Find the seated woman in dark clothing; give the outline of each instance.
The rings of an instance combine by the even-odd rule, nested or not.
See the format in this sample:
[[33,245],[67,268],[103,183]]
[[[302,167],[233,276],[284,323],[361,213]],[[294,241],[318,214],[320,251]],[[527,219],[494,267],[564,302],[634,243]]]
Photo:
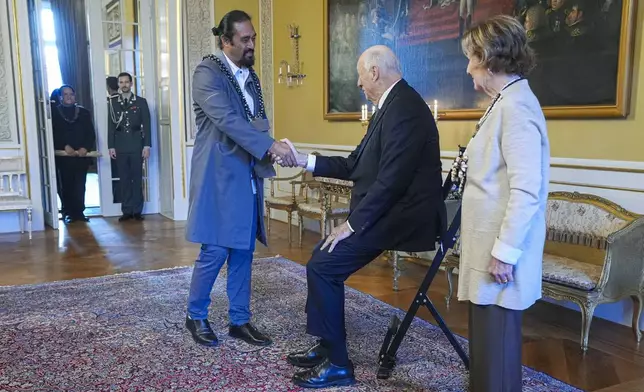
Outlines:
[[58,106],[52,108],[52,122],[55,150],[62,150],[66,152],[66,156],[55,156],[56,168],[60,182],[59,188],[62,205],[61,211],[66,223],[90,220],[84,215],[85,203],[85,186],[87,172],[92,159],[86,156],[88,152],[95,150],[96,137],[91,115],[88,110],[76,104],[75,91],[70,85],[64,85],[59,89],[61,98]]

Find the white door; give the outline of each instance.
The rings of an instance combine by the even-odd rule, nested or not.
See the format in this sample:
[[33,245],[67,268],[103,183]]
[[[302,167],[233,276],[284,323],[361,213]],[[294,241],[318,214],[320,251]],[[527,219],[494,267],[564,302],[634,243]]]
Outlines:
[[102,157],[98,158],[98,165],[102,216],[117,216],[121,214],[120,197],[120,187],[116,162],[109,157],[107,139],[109,112],[107,103],[106,76],[116,76],[122,72],[127,72],[133,76],[133,92],[147,100],[150,109],[151,121],[152,146],[150,159],[144,162],[143,173],[144,213],[159,213],[158,164],[157,145],[158,137],[156,116],[154,51],[156,42],[152,39],[154,26],[152,15],[154,0],[90,0],[85,2],[88,16],[89,49],[93,89],[95,126],[97,130],[97,145]]
[[46,80],[46,68],[42,48],[44,47],[40,28],[41,24],[40,11],[42,9],[40,0],[28,0],[28,5],[31,51],[33,66],[33,75],[35,94],[35,111],[38,137],[43,203],[43,207],[45,223],[55,229],[58,229],[58,221],[57,184],[54,155],[53,136],[51,122],[51,110]]

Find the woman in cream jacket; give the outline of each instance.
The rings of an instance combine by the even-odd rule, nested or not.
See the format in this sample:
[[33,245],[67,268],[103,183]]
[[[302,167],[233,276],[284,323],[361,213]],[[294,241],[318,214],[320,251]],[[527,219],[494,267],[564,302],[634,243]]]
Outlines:
[[526,32],[519,22],[509,16],[496,16],[466,32],[462,41],[463,50],[469,60],[467,71],[472,78],[475,90],[487,93],[492,100],[465,152],[467,159],[467,178],[462,200],[461,250],[459,274],[458,299],[470,303],[469,335],[470,339],[470,383],[472,392],[520,392],[522,383],[521,350],[522,341],[521,330],[522,311],[534,304],[541,296],[542,256],[545,238],[545,215],[549,178],[549,146],[545,119],[539,102],[533,93],[525,77],[534,66],[534,55],[528,44]]

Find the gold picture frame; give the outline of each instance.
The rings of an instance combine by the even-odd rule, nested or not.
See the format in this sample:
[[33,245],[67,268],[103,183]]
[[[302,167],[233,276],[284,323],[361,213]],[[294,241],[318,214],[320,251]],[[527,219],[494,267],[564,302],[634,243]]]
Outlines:
[[[617,65],[616,86],[614,104],[588,105],[581,105],[543,106],[544,113],[547,119],[598,118],[626,118],[630,113],[632,76],[637,10],[637,0],[616,0],[621,3],[621,23],[619,27],[619,48],[617,56]],[[369,0],[323,0],[324,11],[323,16],[323,84],[324,96],[323,119],[330,121],[339,121],[360,120],[359,105],[355,111],[340,111],[331,109],[330,94],[331,87],[330,66],[330,25],[329,12],[330,6],[351,1],[367,4],[373,2]],[[439,103],[438,117],[442,120],[477,120],[484,114],[483,106],[461,109],[441,109]],[[442,0],[447,3],[457,3],[457,0]],[[356,56],[352,66],[355,68]],[[384,0],[394,2],[401,0]],[[408,4],[414,0],[406,0]],[[427,3],[438,3],[435,1]]]

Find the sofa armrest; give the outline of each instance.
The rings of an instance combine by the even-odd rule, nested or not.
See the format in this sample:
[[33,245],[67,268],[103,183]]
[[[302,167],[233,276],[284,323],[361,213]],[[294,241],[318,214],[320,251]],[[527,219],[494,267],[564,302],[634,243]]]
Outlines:
[[603,296],[606,298],[617,299],[643,292],[644,288],[644,217],[640,217],[621,229],[609,235],[607,240],[608,244],[606,260],[599,285],[604,291]]

